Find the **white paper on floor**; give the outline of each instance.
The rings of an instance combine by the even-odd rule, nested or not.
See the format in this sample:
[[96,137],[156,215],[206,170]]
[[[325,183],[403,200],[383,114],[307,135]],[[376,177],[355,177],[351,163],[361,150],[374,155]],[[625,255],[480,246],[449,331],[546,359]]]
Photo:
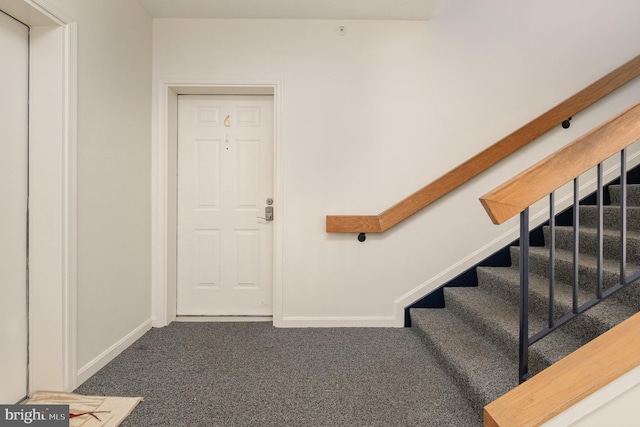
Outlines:
[[70,427],[117,427],[133,410],[144,398],[140,397],[86,396],[72,393],[45,391],[36,391],[24,404],[58,404],[69,405],[69,411],[73,418],[70,418]]

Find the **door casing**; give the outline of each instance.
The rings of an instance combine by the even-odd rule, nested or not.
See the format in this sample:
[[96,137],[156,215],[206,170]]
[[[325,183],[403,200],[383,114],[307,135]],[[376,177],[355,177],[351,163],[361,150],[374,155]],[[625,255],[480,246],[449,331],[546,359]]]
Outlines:
[[76,160],[77,26],[75,20],[46,0],[0,0],[0,8],[30,26],[29,161],[30,165],[29,192],[29,255],[30,259],[29,284],[29,393],[39,389],[73,390],[77,383],[75,319],[76,269]]
[[273,326],[280,326],[282,317],[281,291],[282,265],[282,220],[286,206],[282,196],[282,175],[281,170],[283,146],[281,135],[281,95],[282,83],[278,81],[213,81],[191,80],[169,80],[157,79],[154,93],[154,121],[152,141],[152,307],[153,327],[163,327],[176,320],[177,270],[176,262],[177,258],[177,135],[177,95],[188,94],[219,95],[273,95],[274,109],[274,199],[278,200],[279,212],[274,221],[273,276]]
[[4,85],[3,96],[0,100],[0,124],[0,151],[0,186],[2,195],[0,233],[3,237],[0,249],[0,267],[3,279],[0,283],[3,295],[0,301],[0,327],[2,339],[0,346],[0,369],[3,379],[3,387],[0,387],[0,401],[5,402],[16,403],[28,395],[28,309],[27,298],[28,281],[27,226],[28,176],[28,105],[29,27],[10,15],[0,12],[0,42],[3,60],[0,64],[0,71],[3,81],[12,83]]

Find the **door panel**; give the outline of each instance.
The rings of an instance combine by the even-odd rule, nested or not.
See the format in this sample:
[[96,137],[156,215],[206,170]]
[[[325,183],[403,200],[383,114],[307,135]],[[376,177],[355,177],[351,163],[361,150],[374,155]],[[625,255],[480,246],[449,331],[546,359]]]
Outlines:
[[254,96],[180,95],[178,102],[178,280],[177,315],[272,315],[272,297],[273,223],[264,219],[268,199],[273,199],[273,96]]
[[0,295],[0,390],[0,403],[8,404],[17,402],[27,395],[27,357],[28,335],[27,300],[27,218],[28,166],[28,28],[0,11]]

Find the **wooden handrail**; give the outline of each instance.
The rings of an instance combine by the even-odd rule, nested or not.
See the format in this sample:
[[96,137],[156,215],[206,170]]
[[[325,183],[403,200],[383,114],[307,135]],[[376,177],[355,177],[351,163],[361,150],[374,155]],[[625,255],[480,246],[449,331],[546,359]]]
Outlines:
[[500,224],[523,211],[531,205],[588,170],[640,139],[640,102],[624,112],[614,117],[538,163],[480,198],[481,203],[495,224]]
[[360,216],[326,216],[326,232],[371,232],[376,233],[385,231],[442,197],[548,131],[633,79],[640,75],[640,55],[639,55],[564,101],[540,116],[463,163],[385,211],[378,215]]
[[484,427],[530,427],[539,426],[606,385],[640,365],[640,313],[635,315],[591,341],[582,347],[484,407]]

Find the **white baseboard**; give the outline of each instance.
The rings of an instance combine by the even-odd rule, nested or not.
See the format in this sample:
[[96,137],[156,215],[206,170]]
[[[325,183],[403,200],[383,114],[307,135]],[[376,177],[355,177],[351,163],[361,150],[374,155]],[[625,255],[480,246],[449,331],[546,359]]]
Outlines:
[[148,319],[128,334],[92,360],[77,370],[76,387],[80,385],[105,366],[124,350],[130,346],[152,328],[152,320]]
[[177,316],[175,320],[177,322],[272,322],[273,320],[272,316]]
[[304,317],[286,316],[275,323],[275,326],[286,328],[315,328],[360,327],[404,327],[404,317],[398,319],[393,316],[359,316],[351,317],[347,316],[333,317],[312,317],[314,316]]

